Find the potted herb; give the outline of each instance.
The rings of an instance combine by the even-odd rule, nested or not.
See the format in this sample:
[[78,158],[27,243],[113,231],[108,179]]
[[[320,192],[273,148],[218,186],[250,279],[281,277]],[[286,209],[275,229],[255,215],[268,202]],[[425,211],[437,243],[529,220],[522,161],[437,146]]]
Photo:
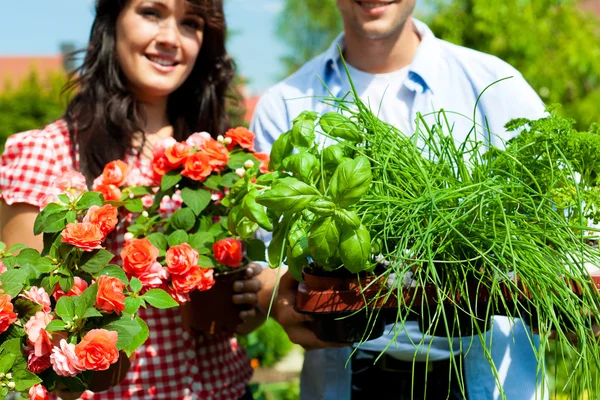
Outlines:
[[[372,183],[371,161],[357,150],[363,141],[361,134],[351,122],[337,113],[329,113],[319,117],[314,112],[304,112],[295,119],[292,130],[281,135],[274,144],[270,156],[270,168],[275,171],[259,189],[260,193],[256,198],[257,203],[266,207],[273,220],[273,238],[268,248],[269,263],[274,267],[286,263],[291,273],[300,283],[295,307],[299,312],[311,314],[314,318],[314,330],[319,338],[330,341],[354,342],[377,337],[383,333],[384,320],[380,312],[385,291],[382,277],[377,278],[373,272],[376,265],[372,248],[371,233],[363,221],[366,216],[357,213],[357,204],[368,191]],[[326,146],[316,140],[316,126],[333,140]]]

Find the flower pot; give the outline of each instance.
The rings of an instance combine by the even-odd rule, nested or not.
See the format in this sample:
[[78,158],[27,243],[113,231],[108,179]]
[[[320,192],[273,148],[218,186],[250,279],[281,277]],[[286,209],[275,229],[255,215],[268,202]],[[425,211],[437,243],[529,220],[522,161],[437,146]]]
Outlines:
[[342,272],[338,274],[315,274],[303,268],[303,275],[304,281],[300,283],[297,292],[295,308],[297,312],[311,315],[313,319],[312,328],[318,338],[325,341],[345,343],[352,343],[377,338],[383,334],[385,327],[385,318],[381,310],[384,303],[385,286],[373,276],[364,276],[357,278],[355,274],[346,273]]
[[89,385],[89,390],[96,393],[105,391],[121,383],[125,378],[131,366],[131,362],[135,361],[135,355],[132,355],[131,360],[122,350],[119,354],[119,358],[117,362],[113,364],[105,371],[93,371]]
[[239,305],[233,303],[232,296],[236,293],[233,289],[233,285],[235,281],[245,279],[248,263],[234,270],[223,272],[214,273],[215,284],[211,289],[204,291],[194,291],[190,293],[190,301],[181,305],[180,308],[184,328],[191,331],[201,332],[208,335],[214,335],[222,333],[234,333],[237,326],[243,322],[239,316],[239,312],[250,309],[250,305],[243,304]]

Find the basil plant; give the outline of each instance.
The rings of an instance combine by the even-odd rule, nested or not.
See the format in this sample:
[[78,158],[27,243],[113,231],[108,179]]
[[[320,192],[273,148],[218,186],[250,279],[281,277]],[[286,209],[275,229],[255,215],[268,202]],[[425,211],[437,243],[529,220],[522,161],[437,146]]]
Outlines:
[[[370,161],[357,150],[363,141],[361,131],[351,120],[335,112],[326,113],[319,118],[315,112],[303,112],[294,120],[292,130],[282,134],[275,142],[270,155],[271,180],[266,188],[261,188],[255,199],[256,203],[265,206],[273,222],[273,237],[267,250],[269,263],[273,267],[286,264],[295,278],[301,280],[303,267],[310,265],[314,269],[328,271],[344,268],[354,274],[371,268],[371,236],[356,210],[356,205],[370,188],[372,177]],[[322,129],[321,141],[317,140],[316,126]]]

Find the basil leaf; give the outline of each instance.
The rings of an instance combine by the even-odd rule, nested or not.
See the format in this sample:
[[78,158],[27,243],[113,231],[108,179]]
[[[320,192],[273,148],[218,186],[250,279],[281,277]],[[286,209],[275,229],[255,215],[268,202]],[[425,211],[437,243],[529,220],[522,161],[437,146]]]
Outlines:
[[334,203],[341,207],[346,207],[359,201],[361,196],[365,194],[369,188],[372,180],[371,166],[367,158],[362,155],[354,159],[344,162],[337,167],[330,182],[331,195]]

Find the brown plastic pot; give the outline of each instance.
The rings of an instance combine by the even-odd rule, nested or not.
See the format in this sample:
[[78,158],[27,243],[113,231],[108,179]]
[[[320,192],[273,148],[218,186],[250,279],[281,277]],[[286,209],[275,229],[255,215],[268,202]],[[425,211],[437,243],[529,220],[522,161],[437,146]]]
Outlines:
[[299,312],[313,316],[312,329],[318,338],[325,341],[345,343],[350,343],[373,339],[381,336],[385,328],[385,318],[381,310],[384,304],[385,286],[373,276],[365,276],[358,278],[354,275],[349,273],[338,276],[324,276],[312,273],[303,268],[303,277],[304,281],[299,283],[296,299],[295,310]]
[[122,350],[119,354],[119,358],[117,362],[113,364],[105,371],[94,371],[88,387],[90,391],[97,393],[105,391],[121,383],[125,378],[131,366],[131,363],[136,359],[134,354],[130,359]]
[[214,273],[215,283],[211,289],[204,291],[193,291],[190,295],[190,301],[180,306],[184,329],[194,331],[209,335],[214,335],[222,333],[234,333],[237,327],[242,321],[239,316],[240,312],[249,309],[250,305],[239,305],[233,303],[232,297],[235,293],[233,289],[234,282],[245,279],[246,269],[250,266],[246,264],[234,270],[223,272]]

